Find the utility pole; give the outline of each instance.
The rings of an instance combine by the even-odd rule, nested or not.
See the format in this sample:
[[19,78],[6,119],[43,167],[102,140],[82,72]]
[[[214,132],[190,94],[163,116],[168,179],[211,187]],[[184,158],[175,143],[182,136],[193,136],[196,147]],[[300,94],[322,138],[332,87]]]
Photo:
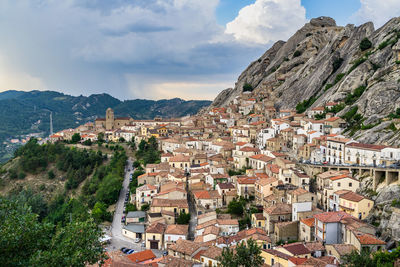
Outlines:
[[53,126],[52,115],[52,111],[50,114],[50,135],[53,135]]

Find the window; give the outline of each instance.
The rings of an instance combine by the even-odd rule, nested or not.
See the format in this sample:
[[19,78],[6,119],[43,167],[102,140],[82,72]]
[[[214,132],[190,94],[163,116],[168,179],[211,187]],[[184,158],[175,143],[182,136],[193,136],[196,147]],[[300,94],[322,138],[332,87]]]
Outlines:
[[337,182],[337,186],[340,187],[341,185],[340,181],[338,184]]
[[352,187],[352,183],[350,181],[349,186],[350,187]]

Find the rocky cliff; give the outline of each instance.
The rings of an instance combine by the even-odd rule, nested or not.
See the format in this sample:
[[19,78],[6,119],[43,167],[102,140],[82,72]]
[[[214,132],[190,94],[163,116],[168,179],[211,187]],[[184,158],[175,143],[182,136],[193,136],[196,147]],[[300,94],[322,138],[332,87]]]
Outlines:
[[225,106],[238,95],[242,93],[244,84],[251,84],[255,94],[265,91],[272,95],[276,108],[295,108],[298,103],[308,99],[312,100],[307,108],[323,105],[328,102],[346,102],[345,106],[337,115],[342,116],[352,108],[357,107],[357,114],[360,114],[358,126],[350,134],[363,141],[369,142],[399,144],[398,131],[387,129],[390,123],[384,120],[400,106],[400,18],[393,18],[380,28],[376,30],[371,22],[359,26],[349,25],[344,27],[338,26],[332,18],[321,17],[313,19],[299,30],[287,41],[278,41],[264,54],[257,60],[251,63],[239,77],[234,88],[223,90],[211,106],[216,107]]

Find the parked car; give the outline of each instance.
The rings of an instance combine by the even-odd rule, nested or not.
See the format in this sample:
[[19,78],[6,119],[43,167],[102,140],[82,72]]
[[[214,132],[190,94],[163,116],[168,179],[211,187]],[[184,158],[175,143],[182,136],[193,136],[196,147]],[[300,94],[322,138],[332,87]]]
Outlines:
[[131,249],[127,251],[126,254],[129,255],[135,252],[133,249]]
[[131,250],[125,247],[122,247],[121,250],[121,252],[125,253],[125,254],[129,251]]
[[121,219],[121,223],[125,223],[126,219],[126,217],[124,215]]
[[141,245],[141,247],[145,247],[146,246],[146,242],[144,240]]
[[164,251],[163,254],[163,256],[167,256],[168,255],[168,251]]

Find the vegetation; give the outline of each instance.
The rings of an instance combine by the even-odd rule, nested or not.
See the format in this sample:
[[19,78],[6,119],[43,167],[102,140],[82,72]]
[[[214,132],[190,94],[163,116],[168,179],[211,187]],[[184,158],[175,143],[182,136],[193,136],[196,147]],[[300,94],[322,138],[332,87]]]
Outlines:
[[394,266],[395,261],[400,258],[400,247],[398,247],[391,252],[385,251],[379,251],[371,254],[371,253],[368,249],[364,249],[359,252],[355,250],[348,254],[343,257],[344,263],[342,263],[346,266],[353,267],[363,267],[386,266]]
[[250,238],[247,242],[247,245],[243,242],[237,245],[235,250],[231,249],[228,247],[224,247],[222,254],[218,259],[220,262],[222,267],[258,267],[262,266],[264,262],[261,256],[261,249],[254,240]]
[[182,224],[184,225],[189,224],[190,218],[191,217],[190,213],[181,212],[177,218],[177,224]]
[[351,105],[357,101],[365,91],[366,90],[366,86],[359,86],[359,87],[355,89],[353,93],[348,94],[345,99],[345,104],[350,105]]
[[139,162],[144,166],[148,164],[160,163],[161,158],[161,154],[159,150],[158,149],[158,144],[156,138],[152,136],[147,142],[143,140],[139,143],[137,152],[136,153],[136,157]]
[[299,114],[304,112],[318,99],[314,97],[312,97],[307,100],[305,100],[301,102],[296,105],[296,110],[298,114],[299,112]]
[[335,77],[334,84],[334,85],[338,83],[345,75],[344,73],[340,73]]
[[332,64],[333,68],[332,73],[334,73],[339,69],[342,64],[344,60],[343,58],[337,58],[337,60],[336,58]]
[[392,119],[396,119],[400,118],[400,108],[397,108],[395,112],[396,113],[390,113],[388,116],[388,118]]
[[243,199],[238,199],[240,200],[233,199],[228,205],[228,213],[233,214],[238,216],[242,216],[244,212],[244,207],[246,203],[245,202]]
[[81,141],[81,137],[79,133],[75,133],[71,138],[71,143],[74,144],[75,144]]
[[[93,264],[105,258],[102,246],[99,240],[102,234],[101,230],[97,226],[91,219],[81,220],[72,219],[64,225],[55,226],[55,224],[47,220],[40,221],[38,214],[34,213],[29,205],[16,200],[0,197],[0,240],[0,260],[4,266],[86,266],[86,264]],[[53,209],[49,212],[55,212]]]
[[397,129],[394,123],[393,122],[391,123],[387,126],[387,129],[394,131],[394,132],[398,130]]
[[148,211],[150,209],[150,205],[146,203],[141,206],[141,211]]
[[359,47],[361,51],[364,51],[372,47],[372,43],[366,36],[360,43]]
[[248,83],[245,83],[243,86],[243,92],[248,92],[246,91],[252,92],[254,89],[252,85]]
[[330,89],[332,86],[333,88],[333,84],[326,84],[324,91],[325,90],[326,91]]
[[353,65],[352,65],[347,73],[348,74],[349,74],[356,68],[367,60],[369,55],[368,54],[368,53],[362,57],[358,59],[353,62]]
[[301,56],[302,52],[298,50],[296,50],[293,55],[293,57],[297,57]]

